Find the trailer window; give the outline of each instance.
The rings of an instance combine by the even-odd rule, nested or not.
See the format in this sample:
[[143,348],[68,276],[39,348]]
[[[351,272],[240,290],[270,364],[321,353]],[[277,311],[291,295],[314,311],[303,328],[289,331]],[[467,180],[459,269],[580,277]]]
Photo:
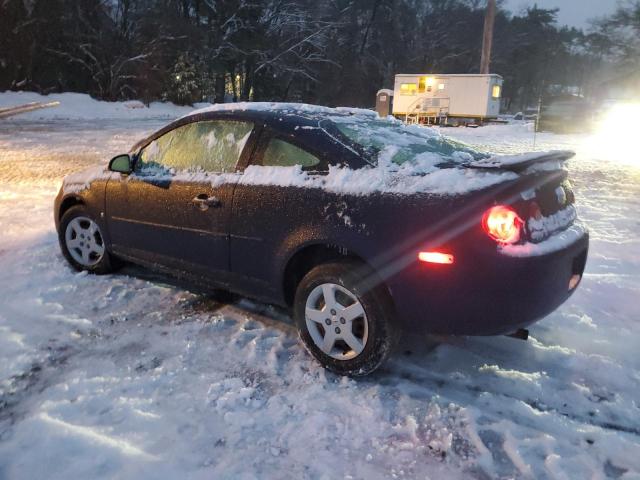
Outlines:
[[418,89],[418,93],[432,92],[435,81],[434,77],[428,77],[424,76],[419,78]]
[[402,83],[400,86],[400,95],[415,95],[417,87],[415,83]]
[[500,98],[501,94],[501,86],[499,85],[494,85],[492,89],[492,98],[496,99]]

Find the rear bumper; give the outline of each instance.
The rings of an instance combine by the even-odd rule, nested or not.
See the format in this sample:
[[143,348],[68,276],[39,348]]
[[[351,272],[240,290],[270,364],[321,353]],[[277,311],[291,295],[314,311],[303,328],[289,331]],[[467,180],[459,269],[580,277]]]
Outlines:
[[573,275],[582,276],[585,267],[588,249],[589,237],[585,228],[578,224],[546,241],[533,245],[526,245],[503,250],[494,248],[489,252],[480,253],[472,248],[465,249],[458,246],[454,252],[456,260],[453,265],[438,265],[415,262],[393,281],[390,286],[399,320],[409,329],[441,334],[468,335],[493,335],[506,334],[527,326],[549,314],[567,300],[575,290],[577,277],[572,281],[573,289],[568,288]]

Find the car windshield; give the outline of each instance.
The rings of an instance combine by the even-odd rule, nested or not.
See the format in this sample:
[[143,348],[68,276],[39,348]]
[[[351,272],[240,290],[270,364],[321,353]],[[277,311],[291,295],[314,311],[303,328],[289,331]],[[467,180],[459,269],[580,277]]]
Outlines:
[[399,121],[389,120],[372,117],[346,115],[331,117],[331,121],[343,135],[366,151],[370,160],[376,163],[391,162],[400,166],[406,163],[423,163],[427,162],[433,165],[442,164],[461,164],[488,157],[488,155],[477,151],[466,145],[443,136],[433,129],[417,125],[406,125]]

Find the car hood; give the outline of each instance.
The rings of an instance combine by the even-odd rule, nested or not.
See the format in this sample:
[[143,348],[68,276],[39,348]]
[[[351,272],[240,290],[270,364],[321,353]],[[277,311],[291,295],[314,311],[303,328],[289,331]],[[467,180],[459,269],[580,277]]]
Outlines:
[[68,175],[64,178],[61,187],[64,194],[73,193],[77,193],[90,188],[92,183],[97,180],[109,178],[112,172],[108,171],[108,164],[99,164]]

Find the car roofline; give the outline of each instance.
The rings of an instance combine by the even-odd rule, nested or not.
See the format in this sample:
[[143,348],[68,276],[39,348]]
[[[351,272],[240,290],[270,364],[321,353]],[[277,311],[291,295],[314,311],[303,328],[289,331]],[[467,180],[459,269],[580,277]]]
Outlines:
[[346,137],[342,139],[336,138],[335,132],[329,132],[319,123],[329,121],[331,116],[346,116],[363,114],[372,117],[377,116],[376,112],[358,109],[319,107],[315,110],[293,110],[290,106],[308,106],[304,104],[268,104],[276,107],[270,110],[258,108],[246,108],[245,105],[253,105],[252,101],[244,103],[224,104],[222,106],[228,105],[239,106],[238,108],[206,108],[194,111],[171,122],[155,132],[134,144],[130,150],[130,154],[136,154],[139,150],[166,133],[181,126],[200,121],[215,120],[224,120],[224,119],[259,123],[273,130],[285,135],[298,135],[302,137],[310,137],[313,130],[321,130],[328,140],[334,142],[364,163],[370,164],[369,160],[360,152],[352,146]]

